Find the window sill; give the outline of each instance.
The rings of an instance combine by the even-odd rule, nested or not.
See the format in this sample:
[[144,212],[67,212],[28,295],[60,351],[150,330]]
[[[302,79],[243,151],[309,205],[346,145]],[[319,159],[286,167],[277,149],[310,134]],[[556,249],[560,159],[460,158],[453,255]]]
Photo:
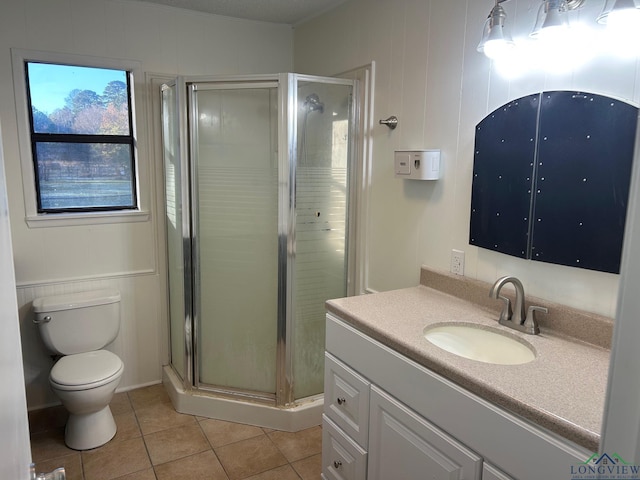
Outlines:
[[68,226],[124,223],[145,222],[149,220],[151,214],[147,211],[143,211],[135,210],[133,211],[101,212],[85,213],[74,213],[44,214],[26,217],[26,222],[29,228],[57,227]]

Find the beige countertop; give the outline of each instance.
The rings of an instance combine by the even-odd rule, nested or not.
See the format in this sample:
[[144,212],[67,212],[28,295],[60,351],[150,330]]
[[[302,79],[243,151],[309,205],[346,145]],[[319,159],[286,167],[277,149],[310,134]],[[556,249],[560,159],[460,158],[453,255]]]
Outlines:
[[[592,451],[597,451],[603,414],[610,352],[606,348],[570,338],[542,325],[540,335],[527,335],[498,324],[496,310],[423,285],[412,288],[327,301],[327,309],[369,336],[401,353],[421,365],[443,376],[483,398],[556,433]],[[524,340],[535,349],[536,357],[532,362],[520,365],[498,365],[469,360],[441,349],[424,338],[423,329],[435,323],[460,321],[488,326]],[[550,306],[550,316],[553,312],[552,304],[542,302],[536,305]],[[474,282],[473,288],[485,289],[482,283]],[[499,312],[501,301],[494,301]]]

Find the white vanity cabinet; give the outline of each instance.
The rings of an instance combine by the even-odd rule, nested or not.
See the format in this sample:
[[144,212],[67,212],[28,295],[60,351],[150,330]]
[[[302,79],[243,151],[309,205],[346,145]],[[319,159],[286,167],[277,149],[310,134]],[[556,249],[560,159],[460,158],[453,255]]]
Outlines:
[[592,453],[575,444],[508,412],[464,389],[356,329],[333,314],[328,312],[325,366],[325,406],[323,420],[323,480],[422,480],[426,478],[437,480],[538,480],[542,478],[569,478],[572,465],[584,462]]
[[423,479],[426,471],[432,480],[479,480],[482,467],[481,458],[431,423],[417,414],[328,353],[325,356],[325,413],[323,417],[323,479],[328,480],[350,480]]

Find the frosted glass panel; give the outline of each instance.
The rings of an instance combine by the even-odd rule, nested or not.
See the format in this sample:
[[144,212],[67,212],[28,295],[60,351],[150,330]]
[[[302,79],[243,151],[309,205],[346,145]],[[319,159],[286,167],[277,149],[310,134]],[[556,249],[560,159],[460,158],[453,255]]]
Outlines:
[[349,134],[349,125],[351,86],[313,83],[300,84],[298,91],[298,150],[296,172],[296,245],[295,270],[293,282],[294,302],[294,334],[293,357],[294,395],[296,400],[323,392],[325,320],[325,300],[346,296],[346,252]]
[[199,370],[201,383],[265,393],[275,393],[276,377],[278,226],[278,177],[276,151],[277,139],[277,90],[273,88],[205,90],[196,92],[197,114],[197,210],[200,296],[199,321]]
[[169,281],[170,330],[171,346],[171,363],[178,374],[183,378],[185,363],[185,353],[184,349],[185,341],[184,324],[185,320],[184,283],[184,255],[183,246],[181,190],[181,173],[179,159],[179,128],[175,105],[175,86],[164,89],[162,93],[164,166],[165,171],[166,215]]

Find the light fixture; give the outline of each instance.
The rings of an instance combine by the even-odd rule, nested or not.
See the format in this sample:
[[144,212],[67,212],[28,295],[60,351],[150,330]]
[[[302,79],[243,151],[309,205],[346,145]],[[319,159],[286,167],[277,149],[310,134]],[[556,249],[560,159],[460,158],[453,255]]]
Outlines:
[[485,23],[482,39],[477,48],[477,51],[485,54],[488,58],[495,59],[503,57],[513,49],[515,45],[509,34],[505,30],[504,25],[506,17],[506,13],[504,9],[500,4],[507,0],[496,0],[495,5],[492,9]]
[[606,31],[604,39],[608,44],[608,49],[621,57],[632,57],[640,53],[640,10],[637,5],[635,0],[607,0],[604,9],[597,19],[598,23],[606,24]]
[[601,14],[597,18],[597,22],[603,24],[616,23],[624,18],[637,18],[640,12],[635,0],[607,0],[604,8]]
[[542,4],[539,9],[535,25],[530,35],[532,38],[539,38],[545,36],[549,36],[556,37],[565,33],[569,29],[568,12],[576,9],[580,7],[584,4],[585,0],[543,0]]
[[536,22],[530,36],[536,38],[540,38],[551,35],[556,36],[567,30],[569,26],[567,15],[568,8],[565,0],[544,0],[538,11]]

